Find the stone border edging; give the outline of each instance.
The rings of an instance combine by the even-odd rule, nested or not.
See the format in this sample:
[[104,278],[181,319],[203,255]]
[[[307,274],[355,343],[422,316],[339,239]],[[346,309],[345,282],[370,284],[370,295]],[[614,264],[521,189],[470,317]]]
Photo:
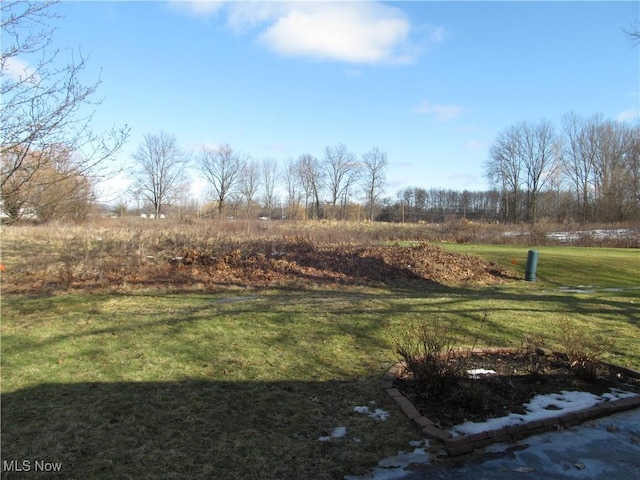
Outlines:
[[[393,385],[406,366],[401,362],[397,362],[381,379],[381,387],[400,407],[408,418],[419,427],[426,436],[442,442],[445,450],[449,456],[457,456],[470,453],[477,449],[493,443],[515,441],[519,440],[528,436],[562,428],[577,425],[589,420],[640,407],[640,394],[630,397],[611,401],[601,402],[585,409],[564,414],[557,417],[541,420],[536,420],[521,424],[509,426],[468,435],[453,436],[451,432],[437,427],[434,421],[422,415],[409,400]],[[511,348],[476,348],[465,352],[472,353],[512,353],[518,350]],[[600,363],[619,369],[630,376],[640,379],[640,371],[618,366],[605,362]]]

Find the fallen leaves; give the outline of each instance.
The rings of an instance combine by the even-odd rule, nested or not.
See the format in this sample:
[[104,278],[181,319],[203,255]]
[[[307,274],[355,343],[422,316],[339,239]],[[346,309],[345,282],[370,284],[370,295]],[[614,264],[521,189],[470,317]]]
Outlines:
[[293,239],[269,248],[261,245],[256,248],[236,249],[224,254],[191,250],[182,255],[184,264],[193,268],[207,267],[207,275],[217,283],[243,283],[248,285],[264,282],[285,282],[302,279],[318,283],[354,284],[400,280],[421,280],[444,285],[466,284],[495,284],[514,277],[509,272],[478,257],[447,252],[439,247],[423,244],[412,246],[400,246],[378,245],[363,246],[346,244],[334,245],[310,245]]
[[10,287],[15,290],[38,290],[42,288],[62,288],[91,289],[112,286],[145,286],[234,285],[248,287],[295,285],[354,285],[402,283],[416,281],[428,284],[449,286],[498,284],[518,277],[512,272],[476,256],[449,252],[439,247],[423,243],[409,246],[365,243],[335,243],[314,241],[299,236],[283,238],[231,240],[203,248],[192,247],[179,250],[159,250],[153,254],[133,258],[125,247],[120,254],[104,255],[94,261],[83,263],[83,256],[70,256],[65,264],[46,265],[33,276],[17,273]]

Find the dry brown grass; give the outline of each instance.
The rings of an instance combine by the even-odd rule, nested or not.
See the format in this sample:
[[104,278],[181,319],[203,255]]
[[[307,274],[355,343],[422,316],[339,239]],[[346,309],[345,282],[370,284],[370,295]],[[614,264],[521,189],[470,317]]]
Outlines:
[[[541,222],[532,232],[528,226],[516,227],[456,220],[441,224],[419,224],[359,223],[320,221],[315,222],[216,220],[194,219],[188,220],[121,218],[97,220],[80,224],[53,223],[42,225],[25,224],[5,226],[2,231],[2,262],[7,269],[3,277],[5,291],[41,291],[74,288],[108,288],[141,285],[187,286],[226,285],[287,285],[292,283],[327,282],[384,281],[385,277],[420,278],[442,284],[469,283],[493,283],[491,278],[510,277],[510,273],[459,256],[446,258],[443,252],[425,246],[426,242],[540,245],[560,244],[560,239],[548,236],[547,232],[560,230],[585,232],[572,239],[572,245],[615,246],[634,247],[640,240],[634,230],[618,238],[604,239],[574,225],[560,226]],[[384,246],[399,244],[393,252]]]
[[263,222],[251,224],[235,221],[194,221],[182,223],[136,219],[112,220],[78,225],[13,226],[5,230],[2,240],[6,266],[5,289],[10,292],[59,290],[73,288],[120,288],[138,285],[188,288],[216,285],[271,286],[305,285],[322,283],[351,284],[405,280],[417,280],[446,285],[498,283],[513,276],[504,269],[476,257],[448,252],[424,242],[432,237],[431,227],[425,225],[353,224],[322,222],[307,223]]

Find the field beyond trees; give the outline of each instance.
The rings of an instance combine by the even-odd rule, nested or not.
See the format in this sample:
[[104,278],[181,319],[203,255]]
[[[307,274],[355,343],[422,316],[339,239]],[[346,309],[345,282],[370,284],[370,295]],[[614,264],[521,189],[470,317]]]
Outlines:
[[[445,323],[459,345],[520,347],[526,339],[535,338],[551,349],[560,349],[558,330],[569,322],[587,335],[606,337],[611,346],[600,358],[628,367],[640,369],[640,289],[638,248],[561,247],[559,237],[542,232],[508,232],[501,227],[461,222],[440,225],[208,221],[169,223],[163,220],[109,219],[80,225],[11,225],[2,231],[2,460],[41,459],[62,464],[60,478],[290,478],[333,479],[369,471],[381,458],[411,448],[408,442],[423,437],[379,388],[380,377],[399,359],[394,343],[409,321]],[[571,239],[603,245],[610,241],[637,247],[637,232],[620,225],[627,233],[613,240],[584,231]],[[528,249],[539,250],[537,282],[523,281]],[[357,412],[357,405],[387,410],[391,416],[385,422]],[[337,427],[346,427],[346,436],[325,441]]]

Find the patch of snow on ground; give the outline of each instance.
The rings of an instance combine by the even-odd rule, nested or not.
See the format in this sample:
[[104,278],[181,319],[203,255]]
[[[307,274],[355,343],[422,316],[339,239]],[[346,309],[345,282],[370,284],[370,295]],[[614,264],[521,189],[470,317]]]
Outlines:
[[[522,466],[530,468],[534,472],[521,478],[542,479],[594,479],[613,478],[638,479],[640,468],[640,410],[634,409],[605,418],[588,422],[578,427],[571,428],[561,432],[546,433],[527,438],[525,449],[515,450],[495,460],[490,460],[475,469],[473,478],[516,478],[511,472]],[[507,444],[496,444],[484,449],[485,452],[507,451],[513,445]],[[492,472],[505,472],[503,475],[488,476]]]
[[591,286],[587,286],[579,285],[576,287],[560,287],[559,290],[564,293],[594,293],[597,291]]
[[389,418],[390,414],[389,412],[379,408],[377,408],[373,411],[370,410],[368,406],[356,406],[353,410],[357,413],[365,414],[374,419],[383,421]]
[[[589,421],[579,426],[568,428],[560,432],[548,432],[528,437],[520,442],[492,444],[480,450],[481,460],[453,464],[428,462],[428,455],[423,456],[428,464],[422,468],[415,461],[422,457],[418,453],[411,461],[413,467],[384,468],[379,466],[368,475],[345,477],[345,480],[425,480],[429,478],[447,480],[477,479],[508,480],[520,479],[527,480],[563,480],[640,479],[640,409],[634,409],[596,420]],[[422,447],[421,443],[409,442],[413,448]],[[630,392],[625,392],[624,396],[631,396]],[[391,459],[401,460],[398,455]]]
[[487,370],[483,368],[479,368],[475,369],[467,370],[467,374],[471,377],[470,378],[476,379],[479,378],[484,375],[496,374],[496,370]]
[[[577,231],[566,231],[548,232],[546,235],[547,238],[551,238],[563,243],[569,244],[584,238],[591,238],[600,240],[611,239],[616,239],[633,238],[634,235],[640,234],[640,229],[601,229]],[[502,233],[505,237],[510,237],[527,236],[531,233],[527,231],[510,231]]]
[[595,229],[597,230],[577,231],[551,232],[547,233],[547,238],[554,238],[560,241],[567,242],[575,241],[586,236],[598,239],[606,239],[623,238],[634,234],[633,229]]
[[345,437],[347,432],[347,428],[345,427],[336,427],[333,431],[329,436],[323,436],[318,438],[319,441],[324,442],[331,440],[333,438],[340,438]]
[[562,286],[557,288],[557,291],[564,293],[580,293],[585,294],[589,293],[610,292],[621,292],[632,291],[640,289],[640,286],[622,287],[616,287],[600,288],[595,286],[589,285],[588,286],[582,285],[576,286]]
[[429,444],[428,440],[417,442],[410,442],[410,445],[417,447],[411,452],[398,452],[397,455],[385,458],[378,463],[378,467],[370,473],[363,476],[345,476],[343,480],[391,480],[400,479],[406,476],[408,472],[407,467],[418,464],[426,464],[430,463],[430,457],[427,451]]
[[598,396],[588,392],[575,392],[563,391],[559,393],[537,395],[528,403],[522,405],[528,413],[524,414],[512,413],[505,417],[493,418],[483,422],[467,422],[454,426],[452,430],[453,435],[473,434],[528,422],[561,416],[563,414],[577,411],[588,408],[598,403],[636,395],[635,393],[622,391],[612,388],[611,392]]

